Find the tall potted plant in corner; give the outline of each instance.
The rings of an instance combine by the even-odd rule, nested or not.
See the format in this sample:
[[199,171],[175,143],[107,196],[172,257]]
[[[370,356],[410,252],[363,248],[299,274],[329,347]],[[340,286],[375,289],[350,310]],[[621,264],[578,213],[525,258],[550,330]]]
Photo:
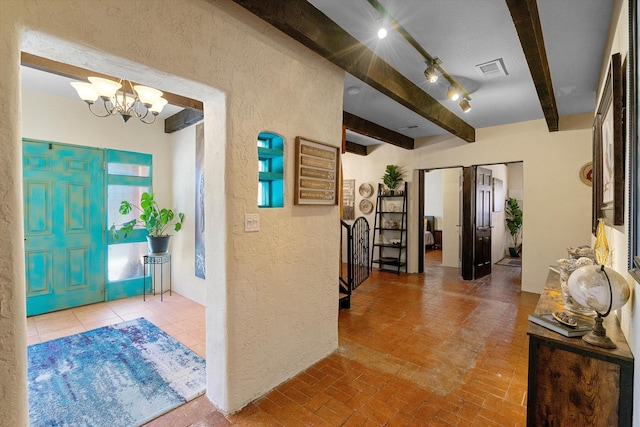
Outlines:
[[385,173],[382,177],[383,182],[387,187],[390,191],[390,195],[394,195],[396,187],[402,182],[403,178],[403,173],[400,169],[400,167],[396,165],[387,165],[386,168]]
[[519,238],[522,226],[523,213],[519,206],[518,200],[514,198],[507,198],[505,206],[505,221],[513,242],[513,246],[508,248],[511,257],[518,257],[521,250],[521,244],[519,244]]
[[135,209],[141,213],[138,219],[133,219],[123,224],[118,229],[114,223],[110,228],[115,242],[121,237],[125,238],[133,232],[134,227],[139,226],[144,227],[148,232],[147,238],[149,253],[167,253],[170,235],[167,234],[167,230],[171,227],[177,232],[181,230],[182,224],[184,220],[184,214],[165,208],[160,208],[155,199],[155,194],[146,192],[141,195],[140,206],[135,205],[128,201],[122,201],[118,211],[125,216]]

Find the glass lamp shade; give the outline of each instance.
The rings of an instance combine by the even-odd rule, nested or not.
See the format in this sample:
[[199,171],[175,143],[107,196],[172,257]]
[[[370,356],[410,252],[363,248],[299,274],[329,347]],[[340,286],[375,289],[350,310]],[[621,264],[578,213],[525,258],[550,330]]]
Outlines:
[[82,100],[86,102],[91,103],[95,102],[99,96],[95,88],[91,83],[81,82],[71,82],[72,87],[75,89],[78,95]]
[[114,97],[118,89],[119,89],[123,86],[120,83],[110,80],[98,77],[88,77],[88,79],[93,85],[99,96],[104,98],[109,99]]
[[160,113],[164,107],[168,102],[167,100],[163,98],[159,98],[152,106],[149,110],[150,111],[154,114],[156,115]]
[[[615,310],[621,307],[628,301],[630,294],[629,286],[624,277],[614,270],[609,268],[605,269],[606,273],[601,270],[605,267],[598,265],[587,265],[577,269],[569,276],[568,283],[569,292],[576,302],[584,306],[592,309],[604,316],[611,310]],[[609,282],[611,285],[611,294],[609,290]]]
[[137,85],[133,87],[136,92],[141,103],[148,107],[148,108],[154,105],[160,99],[163,94],[163,92],[159,90],[141,85]]

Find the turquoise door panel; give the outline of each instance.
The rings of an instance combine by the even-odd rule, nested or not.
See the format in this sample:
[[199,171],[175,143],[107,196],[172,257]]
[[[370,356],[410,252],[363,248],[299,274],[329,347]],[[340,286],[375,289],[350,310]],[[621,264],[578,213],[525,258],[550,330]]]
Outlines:
[[23,140],[23,151],[24,219],[27,291],[27,315],[33,315],[103,301],[105,292],[105,266],[103,170],[103,150],[63,145],[31,140]]

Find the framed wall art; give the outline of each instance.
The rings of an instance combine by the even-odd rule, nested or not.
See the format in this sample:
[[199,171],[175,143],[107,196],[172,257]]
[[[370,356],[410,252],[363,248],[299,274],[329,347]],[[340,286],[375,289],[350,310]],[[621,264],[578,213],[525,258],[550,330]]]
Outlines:
[[593,127],[593,167],[594,175],[593,196],[594,206],[592,218],[592,226],[594,234],[597,226],[598,219],[603,218],[609,225],[624,225],[624,153],[623,114],[622,110],[623,100],[623,87],[620,54],[614,54],[611,58],[609,70]]
[[343,181],[342,198],[343,196],[342,205],[342,210],[343,208],[342,217],[343,220],[355,220],[355,179],[344,179]]
[[340,147],[330,145],[298,136],[296,140],[295,181],[295,188],[294,205],[337,205],[339,201],[338,181],[339,165],[340,158],[339,153]]

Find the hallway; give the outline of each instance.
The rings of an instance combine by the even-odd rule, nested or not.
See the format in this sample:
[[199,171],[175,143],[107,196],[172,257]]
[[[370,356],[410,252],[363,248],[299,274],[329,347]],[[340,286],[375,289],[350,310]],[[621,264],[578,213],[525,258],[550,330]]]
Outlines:
[[[527,315],[535,309],[539,295],[520,292],[520,268],[494,265],[492,275],[476,281],[463,282],[455,269],[426,264],[425,275],[400,275],[374,270],[371,277],[354,292],[350,310],[339,311],[339,350],[233,415],[225,417],[203,396],[151,422],[146,426],[217,426],[238,425],[261,426],[336,426],[413,425],[436,426],[471,425],[494,426],[524,426],[526,413],[527,363]],[[204,311],[202,307],[174,293],[161,304],[159,299],[145,302],[138,298],[91,306],[112,306],[108,309],[125,317],[144,315],[163,329],[180,340],[192,340],[190,346],[202,355],[204,330]],[[30,330],[40,324],[37,318],[30,318]],[[88,307],[75,310],[91,311]]]

